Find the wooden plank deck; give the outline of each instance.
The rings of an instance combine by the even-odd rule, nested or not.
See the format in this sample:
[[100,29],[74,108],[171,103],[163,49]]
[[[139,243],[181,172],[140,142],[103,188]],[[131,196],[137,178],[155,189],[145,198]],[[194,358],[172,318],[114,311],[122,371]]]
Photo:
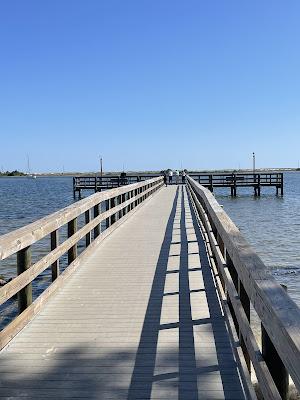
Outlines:
[[220,306],[201,234],[191,209],[185,187],[180,186],[164,188],[105,240],[87,260],[85,265],[77,271],[34,319],[0,354],[0,399],[46,398],[65,399],[180,399],[246,399],[233,354],[223,314]]

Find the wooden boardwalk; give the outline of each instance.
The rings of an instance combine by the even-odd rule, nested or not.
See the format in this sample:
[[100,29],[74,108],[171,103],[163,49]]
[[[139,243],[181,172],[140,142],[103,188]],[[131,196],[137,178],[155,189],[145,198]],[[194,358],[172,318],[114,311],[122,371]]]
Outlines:
[[98,246],[82,267],[73,274],[58,293],[52,297],[39,314],[18,334],[0,354],[0,398],[17,399],[71,398],[100,399],[246,399],[233,353],[226,325],[215,287],[204,243],[184,186],[172,186],[160,190],[155,196]]

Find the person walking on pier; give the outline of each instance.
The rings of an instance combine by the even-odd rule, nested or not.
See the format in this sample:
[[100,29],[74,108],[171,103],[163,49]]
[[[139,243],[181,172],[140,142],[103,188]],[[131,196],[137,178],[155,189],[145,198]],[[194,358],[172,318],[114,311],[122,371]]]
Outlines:
[[175,172],[176,178],[176,183],[178,186],[179,182],[179,171],[178,168]]
[[164,171],[163,177],[165,186],[167,187],[167,171]]
[[181,174],[182,176],[182,183],[185,184],[186,182],[186,174],[185,170],[182,170]]
[[169,180],[169,184],[172,184],[173,172],[170,168],[168,172]]

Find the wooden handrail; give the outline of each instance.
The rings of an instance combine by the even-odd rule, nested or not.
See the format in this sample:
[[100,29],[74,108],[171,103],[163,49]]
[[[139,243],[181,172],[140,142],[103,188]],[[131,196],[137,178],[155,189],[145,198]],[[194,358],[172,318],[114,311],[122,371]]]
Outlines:
[[[56,289],[69,273],[74,270],[84,257],[95,244],[99,243],[116,228],[150,196],[163,185],[163,177],[156,178],[95,194],[35,222],[0,237],[0,259],[4,259],[13,254],[18,253],[18,276],[4,286],[0,288],[0,305],[18,293],[20,315],[5,328],[0,334],[0,348],[7,344],[15,335],[39,310],[43,303]],[[40,274],[50,266],[52,267],[52,285],[47,289],[32,303],[32,293],[31,282]],[[31,266],[31,259],[30,246],[50,234],[51,243],[51,251]],[[68,252],[68,262],[69,266],[60,277],[59,275],[59,258]],[[68,238],[60,244],[58,240],[58,229],[67,224],[68,226]],[[77,244],[82,238],[86,238],[86,250],[77,258]],[[77,218],[84,214],[86,224],[77,231]],[[100,204],[105,202],[106,207],[112,206],[102,213]],[[101,233],[100,224],[106,220],[106,229]],[[91,219],[92,209],[95,217]],[[121,202],[115,201],[118,196]],[[94,240],[92,241],[92,231]]]
[[235,315],[240,333],[253,365],[256,370],[258,379],[265,397],[270,399],[281,398],[270,381],[270,376],[265,373],[264,360],[257,344],[250,326],[248,315],[250,314],[250,301],[257,313],[279,356],[298,389],[300,388],[300,310],[281,286],[272,276],[262,261],[242,235],[236,226],[216,200],[214,196],[209,190],[198,184],[195,180],[187,176],[188,187],[199,215],[208,233],[213,254]]
[[109,190],[104,192],[94,194],[85,199],[81,200],[50,215],[40,219],[30,224],[18,229],[4,235],[0,236],[0,260],[2,260],[22,249],[27,247],[40,240],[49,234],[72,220],[98,204],[104,201],[125,193],[129,191],[138,189],[150,184],[162,181],[161,177],[156,178],[126,186]]

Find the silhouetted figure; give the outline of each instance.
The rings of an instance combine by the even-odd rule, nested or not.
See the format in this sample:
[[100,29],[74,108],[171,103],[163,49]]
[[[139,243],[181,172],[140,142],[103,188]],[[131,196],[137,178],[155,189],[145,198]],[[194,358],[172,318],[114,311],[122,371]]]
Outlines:
[[123,171],[120,175],[120,184],[122,185],[126,185],[127,183],[126,173],[124,172]]
[[172,170],[169,170],[168,174],[169,176],[169,184],[172,184],[173,172]]
[[177,170],[175,171],[176,179],[176,183],[178,186],[179,180],[179,170]]
[[163,175],[164,181],[164,183],[167,188],[167,174],[168,173],[164,172],[164,177]]

